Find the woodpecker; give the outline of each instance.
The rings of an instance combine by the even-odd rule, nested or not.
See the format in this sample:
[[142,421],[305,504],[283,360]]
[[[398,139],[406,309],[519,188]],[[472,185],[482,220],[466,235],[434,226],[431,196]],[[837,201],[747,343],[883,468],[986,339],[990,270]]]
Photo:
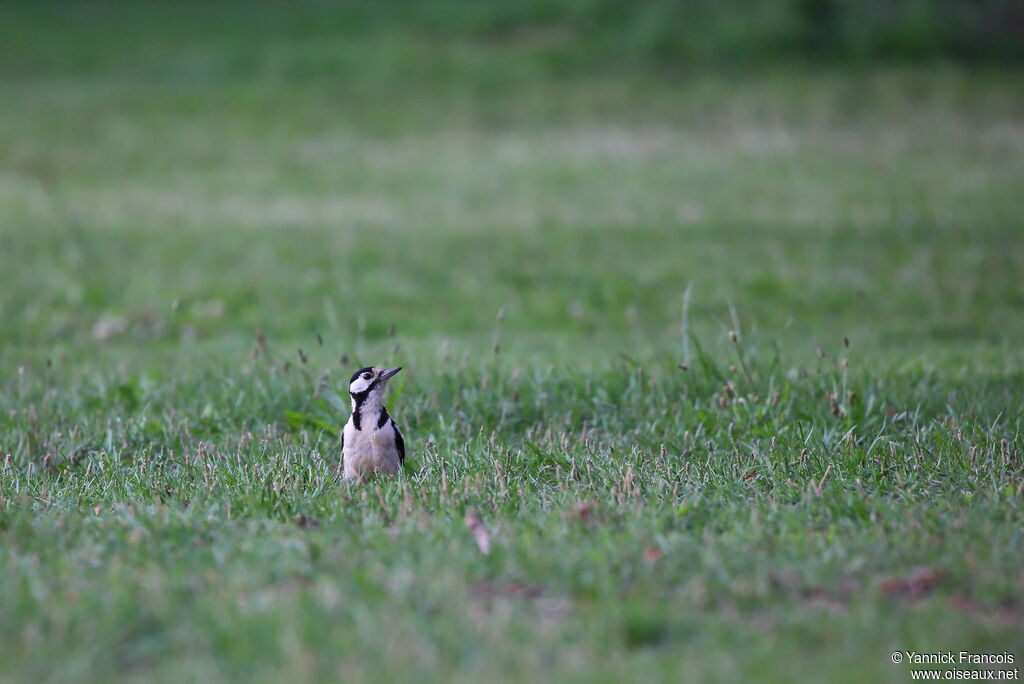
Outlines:
[[382,399],[388,380],[400,371],[401,367],[385,369],[378,367],[366,367],[355,372],[351,377],[349,389],[352,407],[352,413],[344,428],[342,453],[345,479],[363,480],[378,472],[396,476],[404,462],[405,448],[403,435],[383,404]]

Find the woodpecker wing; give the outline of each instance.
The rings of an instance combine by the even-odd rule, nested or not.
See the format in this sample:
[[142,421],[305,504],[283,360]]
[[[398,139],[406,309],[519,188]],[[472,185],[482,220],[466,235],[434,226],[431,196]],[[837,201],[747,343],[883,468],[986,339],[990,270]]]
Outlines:
[[399,459],[400,463],[404,464],[405,450],[404,438],[399,428],[392,418],[391,422],[395,432],[395,444],[399,454]]

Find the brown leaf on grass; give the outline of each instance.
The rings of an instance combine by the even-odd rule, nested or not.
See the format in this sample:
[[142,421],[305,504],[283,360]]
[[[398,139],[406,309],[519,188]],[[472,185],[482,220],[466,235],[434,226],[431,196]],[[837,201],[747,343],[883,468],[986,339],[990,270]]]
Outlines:
[[515,598],[538,598],[544,594],[544,589],[538,586],[528,585],[519,581],[508,584],[504,589],[505,593],[509,596]]
[[881,590],[887,595],[910,599],[922,599],[931,593],[943,576],[942,570],[935,568],[927,568],[915,572],[904,577],[892,578],[881,583]]
[[311,529],[319,526],[319,521],[304,514],[300,514],[294,523],[301,529]]
[[654,565],[662,558],[664,554],[662,550],[656,547],[648,547],[644,550],[643,555],[644,561],[650,565]]
[[466,527],[473,533],[477,545],[480,551],[486,556],[490,550],[490,534],[479,515],[475,509],[470,509],[466,511],[465,520]]
[[576,503],[572,508],[572,510],[580,522],[587,524],[591,522],[594,517],[594,507],[591,501],[584,500]]

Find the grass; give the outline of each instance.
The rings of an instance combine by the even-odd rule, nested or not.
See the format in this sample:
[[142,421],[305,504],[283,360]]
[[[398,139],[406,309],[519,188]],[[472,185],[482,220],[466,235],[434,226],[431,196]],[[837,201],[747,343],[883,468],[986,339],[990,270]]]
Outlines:
[[[667,72],[559,61],[559,37],[526,33],[504,40],[406,39],[379,28],[333,39],[346,23],[320,5],[301,6],[285,20],[181,6],[133,14],[94,4],[54,27],[25,7],[0,9],[0,160],[0,681],[279,681],[284,679],[909,681],[908,665],[892,665],[893,650],[1024,652],[1022,447],[1024,258],[1019,73],[937,65],[840,71],[798,67]],[[404,429],[411,457],[400,479],[353,487],[338,481],[338,398],[352,369],[371,363],[404,365],[388,405]],[[484,556],[467,521],[479,516],[492,547]]]

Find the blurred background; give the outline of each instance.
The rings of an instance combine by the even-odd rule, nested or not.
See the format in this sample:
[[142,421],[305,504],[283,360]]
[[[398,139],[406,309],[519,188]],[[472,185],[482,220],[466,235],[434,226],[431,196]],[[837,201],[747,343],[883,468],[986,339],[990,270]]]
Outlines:
[[408,355],[426,361],[489,353],[501,317],[503,354],[535,364],[597,364],[622,352],[638,357],[679,354],[683,327],[720,338],[737,325],[800,353],[850,337],[879,359],[1003,360],[1024,333],[1022,192],[1024,185],[1024,4],[1011,0],[652,0],[635,2],[526,0],[519,2],[249,2],[245,3],[7,2],[0,9],[0,355],[4,367],[46,360],[69,373],[81,367],[174,368],[176,364],[229,362],[250,351],[259,335],[283,349],[309,348],[318,332],[331,352],[375,359],[395,353],[394,330]]
[[[1021,412],[1024,397],[1024,6],[1020,0],[668,0],[73,2],[1,2],[0,18],[0,681],[553,681],[909,681],[891,652],[1023,652]],[[388,407],[404,430],[409,457],[398,481],[351,487],[336,480],[348,376],[368,364],[406,367],[389,386]]]

